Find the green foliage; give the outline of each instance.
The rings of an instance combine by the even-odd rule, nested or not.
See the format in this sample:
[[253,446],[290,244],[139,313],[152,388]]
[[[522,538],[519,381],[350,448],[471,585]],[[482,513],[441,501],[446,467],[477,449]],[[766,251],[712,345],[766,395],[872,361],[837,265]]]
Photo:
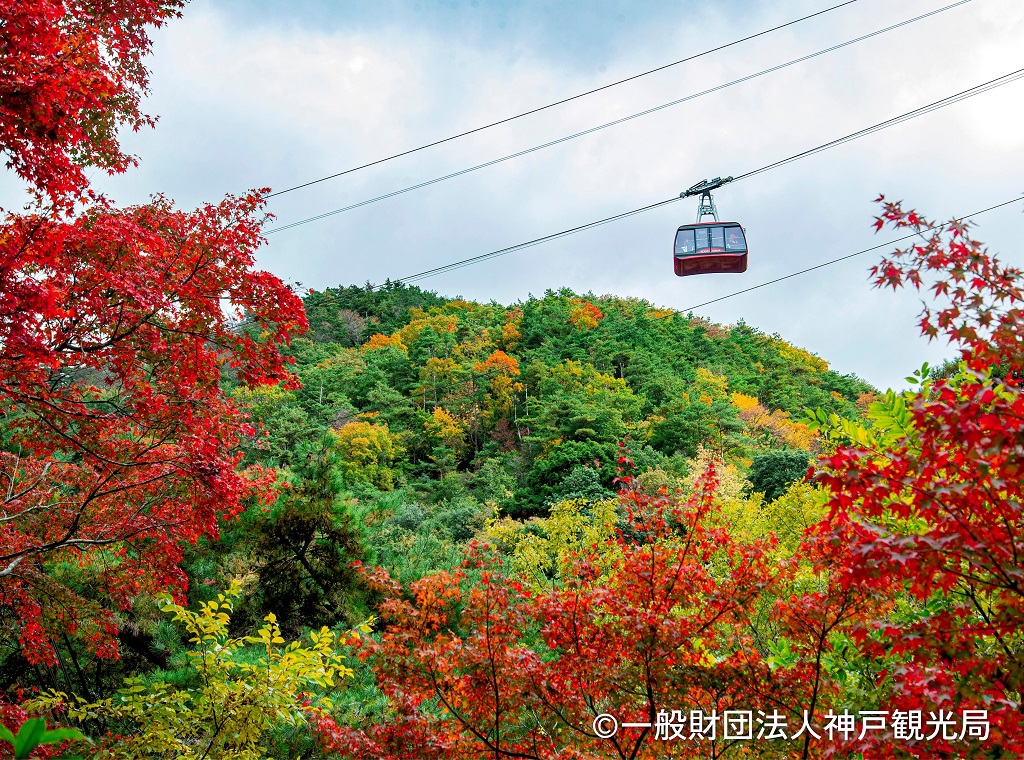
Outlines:
[[[0,724],[0,740],[12,745],[15,760],[27,760],[37,747],[69,741],[86,740],[85,736],[75,729],[71,728],[46,729],[46,720],[42,718],[30,718],[21,725],[16,735],[4,726]],[[55,760],[78,760],[78,756],[63,754]]]
[[[906,378],[908,382],[918,384],[919,389],[898,393],[890,389],[878,400],[871,403],[868,408],[866,425],[864,420],[843,418],[820,409],[806,411],[807,422],[812,428],[823,431],[827,436],[837,441],[876,451],[880,451],[901,440],[914,438],[915,433],[913,416],[910,406],[918,397],[927,396],[933,382],[929,366],[926,362],[922,368]],[[964,377],[962,371],[948,376],[953,388]]]
[[725,400],[716,399],[707,404],[699,402],[674,405],[667,410],[664,418],[654,423],[652,427],[651,442],[655,449],[667,454],[680,453],[687,457],[695,457],[701,444],[710,444],[721,450],[737,448],[735,435],[743,429],[734,407]]
[[591,466],[577,464],[558,486],[559,501],[582,500],[593,502],[601,501],[614,497],[614,492],[603,486],[600,472]]
[[601,567],[610,568],[620,556],[619,547],[614,541],[618,519],[616,498],[593,501],[583,498],[571,498],[552,504],[548,518],[532,518],[526,524],[508,518],[492,521],[487,529],[486,538],[507,556],[511,572],[538,592],[561,584],[572,575],[572,564],[580,556],[600,547]]
[[[495,501],[507,515],[543,515],[550,504],[572,495],[594,498],[612,489],[618,442],[628,440],[642,469],[664,467],[670,458],[692,458],[705,446],[738,463],[778,445],[772,435],[787,417],[811,405],[840,420],[860,417],[856,402],[871,388],[854,377],[836,375],[821,358],[742,323],[729,328],[653,306],[641,300],[553,290],[510,308],[446,299],[392,282],[376,292],[353,286],[310,296],[306,302],[314,329],[293,347],[303,388],[253,412],[268,430],[266,456],[254,451],[253,460],[292,467],[296,441],[332,430],[339,440],[343,481],[360,498],[375,499],[374,492],[412,483],[428,501],[447,501],[470,488],[480,504]],[[736,391],[760,404],[763,420],[747,422],[731,399]],[[500,485],[491,489],[474,471],[484,471],[490,462],[499,466],[486,470]]]
[[464,543],[484,528],[487,514],[482,506],[465,495],[442,500],[434,504],[427,504],[411,499],[409,491],[397,491],[390,494],[388,499],[381,499],[367,529],[367,543],[373,546],[378,562],[385,567],[393,568],[396,576],[408,583],[434,571],[453,567],[461,562]]
[[304,303],[310,326],[310,337],[317,342],[331,342],[346,346],[359,346],[373,333],[389,334],[408,323],[410,308],[426,308],[443,305],[445,301],[432,292],[397,282],[387,281],[376,288],[353,286],[333,288],[309,295]]
[[254,626],[270,612],[287,635],[297,636],[303,628],[354,623],[363,595],[350,562],[367,559],[360,536],[343,497],[338,455],[329,436],[322,440],[301,445],[295,453],[295,466],[290,472],[288,486],[272,508],[250,510],[238,526],[231,526],[230,538],[248,551],[250,572],[256,576],[232,622],[234,626]]
[[805,477],[811,460],[810,454],[806,451],[778,450],[755,456],[748,476],[752,491],[763,493],[766,501],[773,501],[785,493],[791,484]]
[[354,675],[338,650],[346,641],[326,628],[310,633],[311,644],[286,643],[273,615],[268,615],[263,626],[253,635],[231,637],[228,627],[233,604],[242,589],[234,583],[228,591],[193,612],[165,597],[162,601],[163,610],[186,630],[193,647],[184,657],[193,679],[186,685],[177,687],[160,678],[132,677],[114,696],[94,702],[52,691],[28,704],[35,709],[52,709],[66,705],[68,718],[79,721],[102,721],[119,725],[118,732],[102,738],[94,757],[133,760],[152,758],[262,760],[268,732],[279,725],[302,725],[315,712],[332,706],[324,692],[334,689],[339,679]]

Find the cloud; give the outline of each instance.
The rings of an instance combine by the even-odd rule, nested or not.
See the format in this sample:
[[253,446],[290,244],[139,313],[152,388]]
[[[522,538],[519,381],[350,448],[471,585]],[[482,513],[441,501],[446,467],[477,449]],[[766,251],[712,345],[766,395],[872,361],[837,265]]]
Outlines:
[[[377,2],[205,2],[193,3],[157,37],[150,111],[162,117],[156,130],[127,137],[129,147],[143,158],[140,170],[102,185],[121,201],[137,201],[160,189],[187,206],[260,185],[280,189],[373,160],[594,87],[826,7],[825,2],[492,2],[384,0]],[[261,264],[279,275],[315,287],[396,278],[517,243],[674,196],[700,178],[745,172],[1017,68],[1022,5],[1013,0],[977,1],[858,45],[603,132],[396,198],[271,236]],[[724,189],[715,196],[722,214],[745,224],[751,244],[750,269],[741,276],[675,278],[670,246],[676,225],[694,218],[695,202],[688,201],[420,283],[447,294],[509,303],[552,287],[636,296],[681,309],[883,241],[871,232],[872,198],[882,191],[940,219],[1017,196],[1024,165],[1021,82]],[[273,199],[271,209],[283,224],[445,174],[725,82],[938,7],[935,2],[864,1],[712,56],[448,144]],[[876,256],[866,256],[698,310],[725,324],[741,320],[814,350],[842,372],[856,372],[879,386],[899,385],[910,369],[948,354],[948,348],[922,342],[913,323],[919,306],[916,294],[871,291],[865,272]],[[1021,265],[1019,208],[983,216],[977,235]]]

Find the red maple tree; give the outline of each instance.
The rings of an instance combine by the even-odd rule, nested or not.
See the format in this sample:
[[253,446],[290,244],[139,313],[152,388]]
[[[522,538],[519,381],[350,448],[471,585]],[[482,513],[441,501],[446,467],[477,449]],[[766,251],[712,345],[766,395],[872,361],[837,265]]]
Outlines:
[[[53,636],[76,633],[104,657],[116,655],[117,609],[128,609],[140,595],[186,589],[178,564],[185,544],[216,534],[218,517],[237,513],[246,498],[268,497],[273,473],[238,472],[237,444],[246,422],[219,385],[225,371],[246,383],[294,383],[278,348],[307,325],[300,300],[275,276],[254,270],[254,255],[261,242],[263,190],[184,213],[160,196],[147,205],[121,209],[88,191],[83,165],[121,172],[132,163],[117,143],[117,129],[151,123],[138,109],[148,76],[142,61],[150,46],[148,31],[178,12],[179,0],[15,1],[0,5],[0,148],[9,154],[9,164],[35,191],[34,213],[5,216],[0,225],[0,605],[29,662],[54,662]],[[235,330],[232,320],[242,312],[254,322],[254,332]]]
[[123,153],[117,139],[117,129],[125,125],[136,130],[154,121],[140,112],[140,99],[147,92],[148,73],[142,61],[151,45],[147,30],[177,15],[184,0],[10,0],[0,4],[0,150],[8,154],[8,165],[52,204],[65,206],[88,188],[83,166],[98,167],[112,173],[125,171],[135,160]]
[[874,743],[871,757],[1007,757],[1024,755],[1024,717],[1020,709],[1024,686],[1024,430],[1024,394],[1017,378],[1024,362],[1024,271],[1003,264],[969,236],[966,223],[935,225],[917,213],[887,202],[876,224],[919,231],[920,241],[887,257],[872,270],[878,287],[929,289],[939,303],[925,306],[919,323],[924,336],[943,337],[958,348],[962,365],[954,375],[924,382],[907,406],[900,436],[882,449],[853,444],[839,448],[821,467],[818,480],[829,489],[831,514],[816,530],[826,541],[849,548],[833,575],[836,585],[864,590],[879,600],[908,599],[908,610],[867,621],[855,631],[865,653],[891,663],[880,679],[888,684],[892,709],[921,710],[927,714],[986,710],[992,733],[984,742],[938,737],[933,742]]
[[[750,712],[755,735],[772,719],[796,732],[805,712],[830,706],[833,692],[821,684],[821,666],[774,669],[754,642],[752,622],[758,603],[779,593],[791,579],[792,563],[771,560],[772,538],[741,543],[720,526],[713,497],[716,476],[712,468],[690,499],[643,492],[627,477],[620,495],[630,526],[608,546],[591,548],[567,559],[567,581],[539,594],[524,588],[488,549],[476,545],[460,570],[433,574],[412,585],[407,595],[383,570],[366,570],[370,582],[385,595],[381,641],[367,651],[394,712],[383,724],[361,729],[343,728],[322,717],[317,725],[326,748],[351,758],[598,758],[715,757],[748,751],[751,743],[723,733],[723,715]],[[850,609],[822,604],[815,620],[783,614],[783,630],[808,641],[824,626],[824,640],[837,623],[847,621]],[[764,739],[772,756],[800,756],[806,749],[803,741],[793,742]],[[703,735],[696,739],[691,718],[695,709],[708,721]],[[610,723],[613,716],[620,726],[613,736],[601,735]]]
[[[129,605],[138,593],[185,588],[178,566],[182,543],[217,533],[217,515],[236,513],[246,495],[266,485],[236,472],[238,438],[245,422],[218,385],[223,370],[235,372],[243,382],[262,383],[289,379],[277,346],[305,324],[300,301],[274,276],[252,271],[254,251],[260,243],[258,193],[191,212],[175,211],[166,201],[120,210],[102,204],[69,221],[27,216],[10,218],[0,230],[0,403],[8,438],[0,455],[0,475],[4,512],[0,530],[0,604],[14,608],[22,624],[21,639],[31,660],[51,659],[45,631],[88,626],[91,637],[108,642],[113,619],[98,609]],[[260,340],[233,329],[225,304],[245,311],[270,331]],[[58,561],[80,565],[73,584],[50,571]]]

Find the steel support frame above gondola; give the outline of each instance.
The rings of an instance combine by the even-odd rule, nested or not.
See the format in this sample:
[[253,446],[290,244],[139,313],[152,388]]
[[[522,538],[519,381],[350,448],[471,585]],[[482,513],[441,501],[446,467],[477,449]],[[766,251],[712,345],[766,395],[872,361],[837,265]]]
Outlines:
[[[744,228],[738,222],[720,222],[711,191],[733,180],[732,176],[725,178],[717,177],[712,180],[703,180],[682,193],[680,197],[700,196],[696,223],[677,228],[673,254],[674,270],[677,276],[684,276],[709,273],[741,273],[747,270],[747,246]],[[702,222],[704,216],[712,216],[714,222]]]

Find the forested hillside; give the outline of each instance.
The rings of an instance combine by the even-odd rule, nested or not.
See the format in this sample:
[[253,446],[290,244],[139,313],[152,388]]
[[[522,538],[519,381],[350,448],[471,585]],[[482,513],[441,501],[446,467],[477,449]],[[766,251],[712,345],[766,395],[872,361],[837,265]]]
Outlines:
[[[290,346],[302,387],[291,392],[272,387],[236,391],[234,396],[250,410],[257,430],[246,446],[247,461],[274,468],[295,483],[297,500],[316,478],[334,483],[361,527],[366,552],[405,579],[459,560],[456,547],[477,536],[495,517],[525,518],[546,515],[552,505],[575,497],[597,501],[615,494],[620,443],[626,447],[638,474],[655,472],[667,482],[683,483],[701,452],[721,456],[751,480],[747,488],[775,498],[804,473],[821,446],[802,419],[807,407],[857,419],[875,396],[864,381],[830,371],[824,359],[744,324],[726,327],[637,300],[557,291],[510,306],[446,299],[414,287],[389,283],[378,289],[347,287],[310,295],[305,302],[311,330]],[[290,587],[272,593],[291,604],[322,604],[313,570],[295,568]],[[337,556],[335,572],[346,573],[343,556]],[[261,523],[261,530],[282,531],[284,527]],[[295,621],[311,622],[307,614],[296,611]],[[352,537],[352,558],[362,557]],[[278,564],[273,583],[283,583]],[[287,611],[270,605],[280,618]]]
[[0,151],[30,192],[25,207],[0,218],[0,757],[110,760],[546,760],[1012,758],[1024,756],[1024,355],[1024,271],[994,257],[960,219],[941,225],[880,196],[876,230],[890,227],[910,243],[883,256],[870,271],[875,287],[927,292],[918,327],[956,353],[941,369],[917,369],[907,390],[878,393],[856,377],[835,374],[823,358],[742,323],[726,327],[634,299],[559,291],[509,305],[475,303],[393,283],[299,295],[274,274],[255,269],[266,231],[267,188],[184,211],[159,194],[143,205],[120,207],[91,186],[93,172],[120,173],[135,163],[117,138],[154,120],[139,110],[148,92],[149,35],[182,11],[182,0],[146,3],[0,2]]
[[[808,407],[853,418],[864,410],[872,389],[856,377],[838,375],[820,358],[745,324],[725,327],[636,300],[558,291],[508,307],[444,299],[414,287],[388,284],[376,290],[349,287],[312,295],[305,301],[311,331],[291,345],[303,389],[269,397],[263,392],[246,398],[270,438],[249,456],[270,465],[287,464],[295,444],[331,432],[348,488],[406,489],[425,497],[452,487],[497,503],[503,513],[518,516],[543,513],[547,504],[583,487],[611,488],[617,442],[626,442],[641,470],[659,468],[682,474],[701,446],[744,466],[772,449],[816,451],[813,436],[797,421]],[[482,471],[484,480],[503,489],[473,491]]]

